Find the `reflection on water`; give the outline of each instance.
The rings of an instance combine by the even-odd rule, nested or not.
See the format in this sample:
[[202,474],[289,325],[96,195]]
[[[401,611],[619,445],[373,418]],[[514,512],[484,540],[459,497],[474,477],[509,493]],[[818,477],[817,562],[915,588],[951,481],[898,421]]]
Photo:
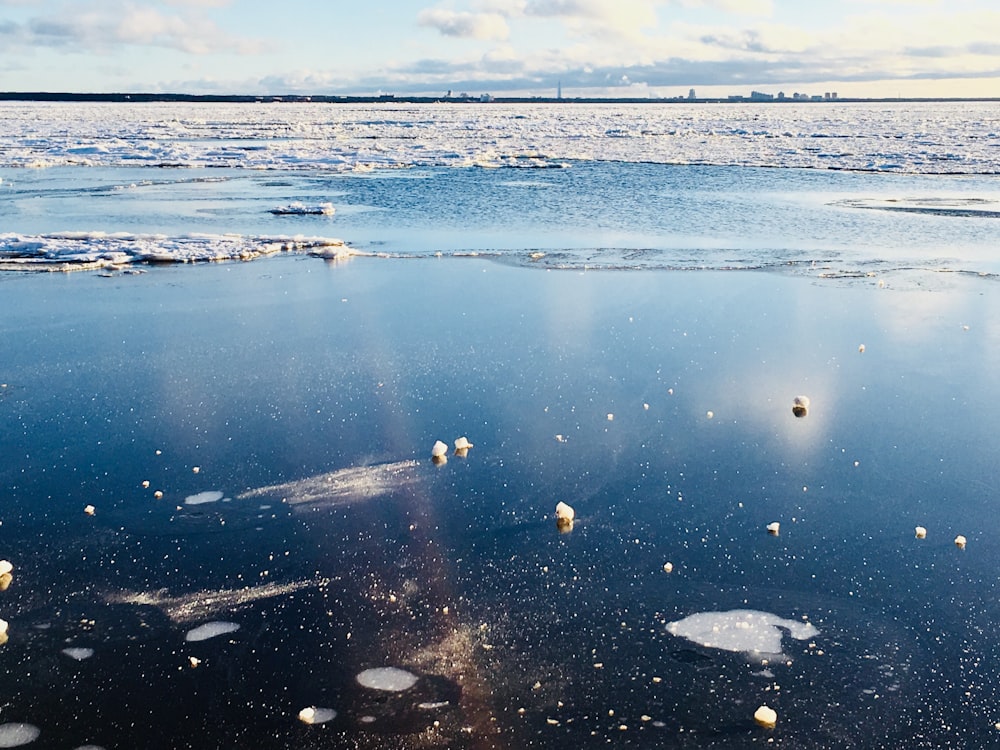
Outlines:
[[[998,312],[981,279],[957,278],[946,292],[825,284],[780,275],[548,272],[474,259],[412,263],[365,259],[329,270],[308,258],[281,257],[257,264],[158,269],[138,277],[8,277],[3,280],[6,395],[0,401],[1,556],[14,564],[0,607],[10,638],[0,649],[0,672],[12,686],[0,720],[39,729],[38,746],[75,747],[542,747],[985,747],[996,740],[998,609],[993,593],[1000,540],[987,523],[993,505]],[[474,437],[475,449],[435,467],[427,452],[437,435]],[[552,514],[560,502],[574,509],[573,533],[560,534]],[[752,714],[762,704],[779,713],[773,731],[757,726]],[[392,691],[368,683],[370,675],[407,678]],[[799,393],[809,393],[808,418],[797,418],[790,407]]]

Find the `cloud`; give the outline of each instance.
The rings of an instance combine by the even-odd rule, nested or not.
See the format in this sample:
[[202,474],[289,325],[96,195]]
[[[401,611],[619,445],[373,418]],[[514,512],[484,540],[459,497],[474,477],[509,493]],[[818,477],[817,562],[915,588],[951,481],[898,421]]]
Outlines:
[[502,40],[507,38],[509,30],[506,20],[500,13],[480,13],[458,12],[442,9],[428,9],[421,12],[417,18],[420,25],[437,29],[443,35],[461,38],[484,40]]
[[267,48],[263,42],[235,37],[220,29],[216,23],[202,13],[200,3],[195,10],[160,10],[150,5],[107,3],[94,6],[91,10],[77,9],[73,12],[63,12],[46,4],[44,14],[35,16],[22,23],[8,22],[0,26],[0,37],[9,43],[31,48],[46,47],[68,52],[108,54],[118,48],[132,46],[165,48],[196,55],[202,55],[220,51],[241,54],[253,54]]

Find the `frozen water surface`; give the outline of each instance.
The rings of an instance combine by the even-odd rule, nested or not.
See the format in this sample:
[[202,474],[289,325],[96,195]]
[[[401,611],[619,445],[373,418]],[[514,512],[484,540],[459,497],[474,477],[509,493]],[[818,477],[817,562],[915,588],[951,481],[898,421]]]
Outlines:
[[[998,346],[996,134],[990,105],[562,107],[4,106],[0,159],[0,251],[5,269],[86,269],[81,274],[0,273],[0,553],[14,565],[0,592],[0,616],[10,623],[0,656],[8,737],[42,725],[46,747],[196,747],[533,748],[964,748],[996,745],[999,698],[995,507]],[[406,690],[374,690],[356,679],[373,665],[393,665]],[[476,448],[436,466],[430,446],[466,434]],[[297,715],[315,705],[336,707],[335,721],[308,727]],[[274,206],[330,204],[336,214],[273,215]],[[561,534],[552,513],[559,501],[575,508],[574,528]],[[755,726],[752,711],[765,703],[780,714],[773,731]],[[225,487],[231,502],[192,503],[207,487]],[[100,655],[76,664],[61,650],[86,646]],[[189,630],[221,636],[177,647]],[[790,407],[808,393],[809,417],[798,420]]]

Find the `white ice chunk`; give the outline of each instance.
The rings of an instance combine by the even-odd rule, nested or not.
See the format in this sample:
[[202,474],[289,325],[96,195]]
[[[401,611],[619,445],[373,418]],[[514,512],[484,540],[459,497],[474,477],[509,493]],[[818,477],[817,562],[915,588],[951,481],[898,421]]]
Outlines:
[[240,628],[240,625],[232,622],[214,621],[199,626],[187,632],[185,640],[190,642],[203,641],[217,636],[235,632]]
[[378,690],[394,692],[405,691],[414,685],[418,680],[417,676],[407,671],[393,667],[384,667],[382,668],[374,668],[365,670],[357,675],[356,679],[358,683],[365,687]]
[[307,205],[298,201],[289,204],[270,209],[270,213],[277,215],[332,215],[336,212],[333,204],[328,202],[314,205]]
[[770,613],[750,610],[732,610],[730,611],[697,613],[667,625],[668,632],[706,647],[735,652],[781,655],[782,651],[782,637],[785,631],[796,640],[806,640],[819,634],[818,629],[810,623],[786,619]]
[[0,560],[0,575],[12,573],[13,569],[13,566],[11,562],[7,560]]
[[94,655],[94,649],[83,647],[70,647],[62,650],[62,653],[71,658],[78,661],[82,661],[91,657]]
[[307,724],[322,724],[331,721],[336,717],[337,713],[335,709],[311,706],[301,710],[298,715],[299,720]]
[[37,739],[40,734],[39,728],[31,724],[15,722],[0,724],[0,748],[12,748],[28,744]]
[[224,495],[222,491],[205,491],[186,497],[184,502],[188,505],[196,505],[216,502],[222,499]]

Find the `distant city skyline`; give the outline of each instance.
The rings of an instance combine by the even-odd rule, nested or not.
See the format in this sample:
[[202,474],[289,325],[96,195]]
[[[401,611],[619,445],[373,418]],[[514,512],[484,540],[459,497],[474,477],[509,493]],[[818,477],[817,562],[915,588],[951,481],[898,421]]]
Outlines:
[[704,99],[760,92],[819,95],[836,91],[840,98],[943,97],[1000,97],[1000,11],[992,0],[822,0],[812,3],[784,0],[449,0],[391,0],[364,4],[287,0],[278,6],[245,0],[0,0],[0,91],[165,92],[200,94],[443,95],[448,91],[499,96],[686,98],[692,88]]

